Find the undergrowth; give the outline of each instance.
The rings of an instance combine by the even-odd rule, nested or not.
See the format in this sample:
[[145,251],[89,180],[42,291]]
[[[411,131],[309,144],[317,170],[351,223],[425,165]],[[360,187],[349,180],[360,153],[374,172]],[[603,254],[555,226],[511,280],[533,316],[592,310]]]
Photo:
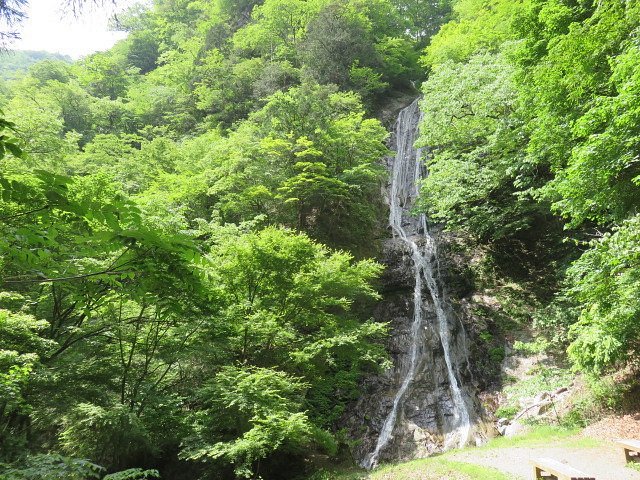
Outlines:
[[498,418],[513,418],[521,409],[524,403],[530,403],[533,398],[542,392],[552,392],[561,387],[568,387],[574,379],[574,375],[570,370],[555,366],[550,366],[538,364],[531,369],[523,379],[511,379],[513,383],[504,387],[503,391],[506,397],[506,403],[500,406],[495,413]]

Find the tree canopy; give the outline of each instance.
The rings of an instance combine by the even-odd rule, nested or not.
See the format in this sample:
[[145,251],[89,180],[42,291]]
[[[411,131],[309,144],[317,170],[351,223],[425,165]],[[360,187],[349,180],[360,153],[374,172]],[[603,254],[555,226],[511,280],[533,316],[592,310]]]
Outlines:
[[[526,319],[555,352],[565,352],[576,370],[596,376],[638,364],[639,335],[640,63],[640,4],[626,0],[263,0],[158,0],[147,6],[136,5],[117,18],[117,26],[129,35],[112,48],[72,63],[63,58],[3,63],[0,96],[0,473],[2,479],[286,478],[307,474],[317,453],[345,459],[350,444],[341,428],[348,405],[359,397],[362,377],[383,370],[390,362],[383,346],[388,326],[371,320],[382,266],[374,261],[386,232],[383,195],[389,126],[379,120],[394,117],[401,102],[422,94],[420,140],[428,170],[417,209],[449,231],[468,256],[473,292],[497,294],[512,316]],[[0,1],[0,21],[19,21],[24,1]]]
[[[129,36],[109,50],[72,62],[49,58],[12,73],[0,87],[0,365],[0,477],[9,479],[51,478],[66,470],[69,478],[173,478],[178,470],[194,478],[252,478],[275,475],[284,461],[293,464],[289,476],[304,472],[308,452],[338,453],[346,443],[339,426],[347,405],[357,398],[360,378],[388,364],[383,344],[387,325],[370,321],[381,266],[367,258],[377,252],[376,238],[382,235],[382,198],[387,130],[375,117],[384,92],[406,89],[423,76],[417,62],[425,37],[408,5],[386,1],[250,2],[158,0],[152,6],[135,6],[113,21]],[[23,2],[4,2],[0,14],[19,20]],[[435,12],[431,32],[444,16]],[[70,2],[67,7],[80,8],[83,2]]]
[[[454,4],[454,20],[443,26],[426,49],[422,60],[433,72],[423,86],[425,112],[421,142],[433,148],[428,160],[430,175],[423,185],[423,207],[431,216],[446,223],[449,228],[468,232],[479,242],[494,248],[495,258],[509,254],[505,245],[524,245],[546,277],[547,293],[556,291],[558,304],[572,306],[565,310],[571,318],[546,318],[544,308],[537,317],[540,334],[555,337],[560,329],[569,344],[569,355],[578,370],[599,374],[618,369],[636,358],[638,316],[635,299],[638,286],[634,256],[637,252],[638,164],[638,45],[635,40],[640,24],[640,9],[636,3],[617,0],[597,2],[561,0],[531,0],[488,3],[462,0]],[[576,248],[561,247],[562,238],[570,239]]]

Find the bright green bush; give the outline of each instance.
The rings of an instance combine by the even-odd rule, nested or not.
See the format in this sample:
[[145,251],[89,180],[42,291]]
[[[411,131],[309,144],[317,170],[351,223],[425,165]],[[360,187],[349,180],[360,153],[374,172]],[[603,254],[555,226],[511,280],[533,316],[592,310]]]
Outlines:
[[41,454],[37,455],[29,456],[20,463],[20,466],[3,468],[0,464],[0,480],[79,480],[100,479],[104,470],[101,466],[95,464],[87,460],[66,457],[55,454]]
[[160,478],[160,473],[156,470],[145,470],[138,468],[133,468],[122,471],[106,475],[102,480],[143,480]]
[[577,368],[598,374],[622,366],[637,352],[640,345],[640,332],[637,327],[640,316],[640,215],[636,215],[622,223],[615,231],[592,243],[591,248],[569,269],[569,275],[572,282],[570,293],[580,305],[580,316],[578,322],[572,326],[569,332],[571,344],[568,351]]
[[126,467],[141,461],[155,453],[155,446],[150,442],[149,433],[139,417],[126,406],[120,405],[106,408],[90,404],[80,404],[66,415],[63,421],[63,428],[59,436],[63,450],[73,456],[90,458],[97,463],[111,469],[116,469]]

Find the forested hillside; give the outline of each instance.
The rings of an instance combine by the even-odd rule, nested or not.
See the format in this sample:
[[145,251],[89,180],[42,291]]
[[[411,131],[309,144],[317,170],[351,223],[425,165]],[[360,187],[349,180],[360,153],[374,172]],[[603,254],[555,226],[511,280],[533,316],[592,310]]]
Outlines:
[[11,80],[26,73],[33,64],[47,60],[63,61],[67,63],[71,63],[71,58],[67,56],[41,51],[6,51],[0,53],[0,80]]
[[422,186],[421,208],[453,234],[470,260],[470,289],[495,295],[504,306],[501,314],[533,328],[540,347],[569,360],[576,370],[596,377],[623,370],[636,376],[640,332],[640,3],[630,0],[414,0],[156,0],[151,8],[135,7],[117,19],[129,36],[110,50],[72,63],[49,60],[31,66],[27,74],[0,86],[0,479],[140,479],[304,478],[314,470],[313,456],[349,459],[349,443],[340,420],[359,395],[359,380],[388,366],[384,343],[387,325],[371,321],[382,266],[375,261],[379,240],[386,235],[386,213],[381,192],[387,176],[384,164],[390,105],[424,95],[421,145],[426,147],[429,175]]
[[[412,89],[410,81],[423,76],[417,63],[420,49],[448,11],[447,5],[382,1],[210,1],[158,1],[152,9],[134,8],[118,20],[130,36],[110,50],[73,63],[47,61],[34,65],[25,77],[5,85],[0,103],[4,112],[0,211],[2,364],[0,414],[1,458],[8,466],[3,478],[86,478],[129,468],[159,470],[164,478],[290,478],[305,471],[304,459],[314,452],[336,454],[345,442],[338,422],[347,404],[357,398],[359,376],[385,366],[384,325],[369,321],[372,303],[378,296],[373,285],[382,267],[369,259],[384,221],[380,189],[386,173],[379,160],[386,154],[386,130],[372,114],[390,90]],[[112,478],[143,478],[142,470]]]
[[527,301],[538,334],[545,338],[548,351],[567,351],[576,369],[598,375],[622,369],[637,358],[640,318],[640,218],[637,211],[640,200],[640,3],[628,1],[493,1],[490,6],[475,0],[456,1],[454,19],[440,30],[425,50],[421,61],[432,73],[423,86],[425,115],[421,143],[433,149],[428,161],[430,175],[423,186],[423,205],[433,219],[444,222],[449,229],[466,234],[470,244],[487,246],[493,275],[480,281],[486,288],[515,281],[530,295]]

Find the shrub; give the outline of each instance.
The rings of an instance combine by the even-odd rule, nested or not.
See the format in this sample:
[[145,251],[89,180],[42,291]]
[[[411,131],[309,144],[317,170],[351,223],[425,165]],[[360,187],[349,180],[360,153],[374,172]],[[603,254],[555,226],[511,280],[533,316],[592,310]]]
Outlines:
[[9,467],[2,471],[2,465],[0,465],[0,480],[82,480],[99,479],[104,469],[98,465],[83,459],[65,457],[57,454],[43,454],[26,457],[18,466]]
[[123,468],[135,463],[154,453],[154,448],[151,444],[148,433],[140,419],[126,407],[121,405],[108,408],[84,403],[79,405],[64,418],[64,428],[60,435],[61,444],[64,450],[71,455],[90,458],[110,469]]
[[496,411],[494,415],[498,418],[506,418],[510,419],[514,417],[518,412],[520,408],[516,405],[507,405],[499,407]]

